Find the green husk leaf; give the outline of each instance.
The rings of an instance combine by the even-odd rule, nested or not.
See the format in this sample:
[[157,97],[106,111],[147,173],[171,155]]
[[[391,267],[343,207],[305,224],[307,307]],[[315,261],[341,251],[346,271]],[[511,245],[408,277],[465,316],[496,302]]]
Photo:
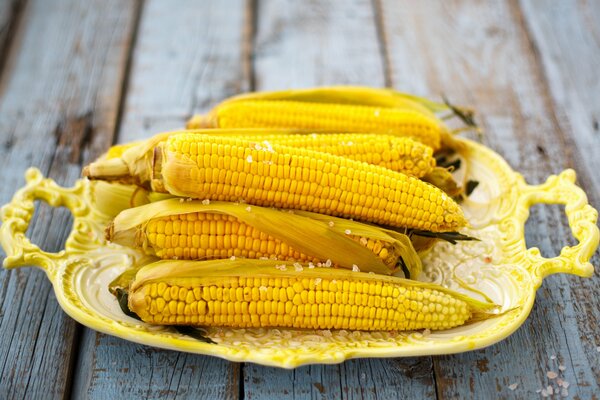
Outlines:
[[478,181],[472,180],[468,180],[466,184],[465,191],[466,196],[470,196],[472,192],[476,189],[480,182]]
[[395,233],[378,232],[376,228],[358,222],[336,219],[333,228],[321,219],[312,218],[298,214],[269,208],[224,202],[213,202],[206,204],[196,200],[188,201],[181,199],[169,199],[126,210],[118,215],[108,229],[114,242],[135,247],[137,230],[151,219],[179,214],[198,212],[219,213],[229,215],[286,243],[303,253],[324,260],[330,259],[333,263],[345,268],[351,268],[355,265],[364,270],[382,274],[389,274],[393,272],[370,250],[348,237],[345,231],[350,230],[351,234],[377,238],[394,243],[401,251],[402,256],[409,265],[417,271],[421,269],[420,260],[410,245],[410,240]]
[[200,341],[211,344],[217,344],[213,340],[207,337],[207,333],[204,329],[191,326],[174,325],[173,328],[180,334],[189,336]]
[[451,244],[455,244],[459,241],[479,241],[480,239],[456,232],[435,232],[419,230],[411,230],[411,234],[424,237],[435,238],[447,241],[451,243]]
[[128,291],[118,288],[120,289],[116,289],[116,295],[119,305],[121,309],[124,314],[130,317],[141,321],[141,318],[134,312],[129,309],[128,302]]
[[455,106],[444,96],[442,96],[444,103],[453,113],[456,116],[466,125],[470,127],[476,127],[478,126],[474,119],[474,112],[465,108]]

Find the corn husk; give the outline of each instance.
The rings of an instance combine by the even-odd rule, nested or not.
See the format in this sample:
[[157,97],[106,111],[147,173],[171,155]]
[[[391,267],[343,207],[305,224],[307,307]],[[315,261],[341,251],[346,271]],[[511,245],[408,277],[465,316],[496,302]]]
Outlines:
[[370,250],[353,240],[349,235],[381,240],[391,244],[407,266],[410,277],[417,277],[422,269],[421,261],[412,246],[409,238],[405,235],[373,226],[353,221],[311,213],[295,211],[291,212],[262,207],[226,202],[211,202],[205,205],[200,201],[182,201],[178,199],[169,199],[126,210],[120,213],[107,228],[107,236],[111,241],[131,247],[139,247],[139,230],[153,218],[198,212],[217,213],[231,216],[285,243],[303,253],[321,260],[331,260],[332,264],[351,270],[355,265],[362,270],[382,274],[400,273],[398,269],[390,270],[379,257]]
[[358,279],[365,281],[387,282],[408,287],[432,289],[452,296],[467,303],[472,312],[483,313],[490,313],[499,308],[496,304],[475,299],[437,284],[406,279],[390,276],[384,276],[362,272],[357,272],[321,267],[309,268],[305,266],[300,269],[294,263],[269,260],[238,259],[232,260],[191,261],[160,261],[146,265],[138,271],[130,288],[130,293],[147,284],[163,282],[173,285],[188,287],[221,284],[229,278],[236,277],[262,278],[281,277],[299,278]]

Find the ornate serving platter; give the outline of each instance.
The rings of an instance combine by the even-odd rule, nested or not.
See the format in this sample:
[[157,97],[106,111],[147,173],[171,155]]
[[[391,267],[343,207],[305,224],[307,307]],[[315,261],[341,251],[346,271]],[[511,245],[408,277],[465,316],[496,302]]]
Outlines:
[[[419,280],[435,282],[480,299],[487,297],[501,306],[498,316],[445,331],[381,332],[210,328],[206,334],[214,343],[206,343],[178,333],[171,328],[148,325],[123,315],[115,298],[108,291],[108,283],[130,266],[149,261],[138,252],[104,241],[104,227],[112,217],[95,193],[97,183],[79,179],[72,188],[62,188],[35,169],[27,170],[25,186],[16,192],[11,202],[3,207],[0,241],[7,255],[4,261],[5,269],[33,265],[43,269],[52,283],[59,303],[66,313],[79,322],[95,330],[135,342],[163,348],[215,356],[234,361],[246,361],[287,368],[313,363],[337,363],[355,357],[397,357],[456,353],[486,347],[507,337],[525,321],[532,307],[537,289],[545,277],[555,273],[569,273],[588,278],[594,272],[589,260],[600,242],[596,211],[588,204],[586,195],[575,183],[575,171],[567,170],[556,176],[550,176],[544,184],[533,186],[526,183],[521,175],[513,171],[501,157],[486,147],[468,140],[462,140],[466,147],[460,152],[468,167],[461,169],[469,178],[481,182],[462,206],[472,226],[464,232],[481,240],[454,244],[439,242],[424,258],[424,271]],[[538,249],[526,247],[524,229],[530,207],[537,203],[564,204],[570,227],[578,245],[564,247],[558,257],[542,258]],[[65,206],[73,213],[74,222],[64,250],[57,253],[44,252],[24,235],[34,212],[34,200],[43,200],[55,207]]]

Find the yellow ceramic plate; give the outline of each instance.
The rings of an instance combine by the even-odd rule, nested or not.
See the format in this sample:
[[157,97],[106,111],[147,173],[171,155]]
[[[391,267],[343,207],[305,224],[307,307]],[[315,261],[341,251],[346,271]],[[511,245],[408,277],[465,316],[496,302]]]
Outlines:
[[[26,172],[27,185],[16,193],[11,203],[2,208],[1,243],[7,254],[4,265],[7,269],[32,264],[43,269],[52,283],[60,306],[75,320],[95,330],[136,342],[157,347],[216,356],[235,361],[244,361],[289,368],[311,363],[337,363],[349,358],[364,357],[394,357],[456,353],[488,346],[507,337],[522,324],[530,312],[537,289],[545,277],[554,273],[569,273],[585,277],[592,276],[593,268],[589,261],[599,242],[596,211],[588,204],[585,193],[575,185],[575,172],[567,170],[538,186],[527,185],[521,175],[513,171],[500,156],[484,146],[465,140],[466,149],[460,153],[466,159],[468,168],[460,168],[469,178],[481,182],[463,206],[472,226],[464,232],[477,237],[482,241],[460,243],[454,246],[441,242],[424,258],[424,272],[420,280],[436,282],[475,297],[483,293],[502,306],[503,312],[499,317],[440,332],[406,332],[402,333],[260,329],[208,329],[208,335],[216,344],[208,344],[176,333],[174,329],[147,325],[122,314],[115,299],[107,290],[110,281],[135,262],[145,262],[138,252],[104,242],[103,228],[111,217],[102,211],[104,207],[94,196],[95,184],[86,180],[78,180],[73,188],[61,188],[33,168]],[[536,203],[554,203],[566,205],[566,212],[573,235],[579,242],[576,246],[563,248],[559,256],[551,259],[543,258],[537,248],[526,249],[524,227],[531,205]],[[46,253],[28,240],[25,233],[33,213],[35,199],[41,199],[56,207],[67,206],[74,215],[73,229],[66,243],[66,249],[58,253]]]

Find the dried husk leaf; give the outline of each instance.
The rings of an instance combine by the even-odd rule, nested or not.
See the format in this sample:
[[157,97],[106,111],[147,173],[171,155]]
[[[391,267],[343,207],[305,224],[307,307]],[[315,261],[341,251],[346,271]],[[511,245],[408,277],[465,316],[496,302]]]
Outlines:
[[[324,260],[330,259],[333,263],[343,268],[351,269],[356,264],[361,270],[384,274],[390,274],[397,271],[391,270],[370,250],[350,238],[346,232],[391,243],[401,256],[411,272],[411,276],[418,276],[422,268],[421,262],[413,248],[409,238],[404,235],[365,224],[333,217],[322,216],[314,213],[306,213],[290,212],[269,208],[224,202],[213,202],[203,205],[201,201],[180,201],[180,199],[169,199],[126,210],[120,213],[107,229],[107,237],[117,243],[133,247],[138,245],[137,235],[139,229],[147,224],[150,219],[197,212],[216,213],[228,215],[288,244],[302,253]],[[328,226],[331,219],[336,221],[333,226]]]
[[[408,287],[432,289],[452,296],[467,303],[472,312],[485,313],[491,312],[499,308],[496,304],[475,299],[437,284],[375,274],[327,268],[304,268],[298,271],[291,262],[278,262],[270,260],[238,259],[232,260],[189,261],[160,261],[145,266],[139,270],[130,289],[130,293],[146,284],[156,282],[163,282],[173,285],[189,287],[224,283],[229,278],[240,277],[265,278],[276,277],[346,279],[352,278],[367,281],[387,282]],[[285,271],[280,267],[285,265]]]

